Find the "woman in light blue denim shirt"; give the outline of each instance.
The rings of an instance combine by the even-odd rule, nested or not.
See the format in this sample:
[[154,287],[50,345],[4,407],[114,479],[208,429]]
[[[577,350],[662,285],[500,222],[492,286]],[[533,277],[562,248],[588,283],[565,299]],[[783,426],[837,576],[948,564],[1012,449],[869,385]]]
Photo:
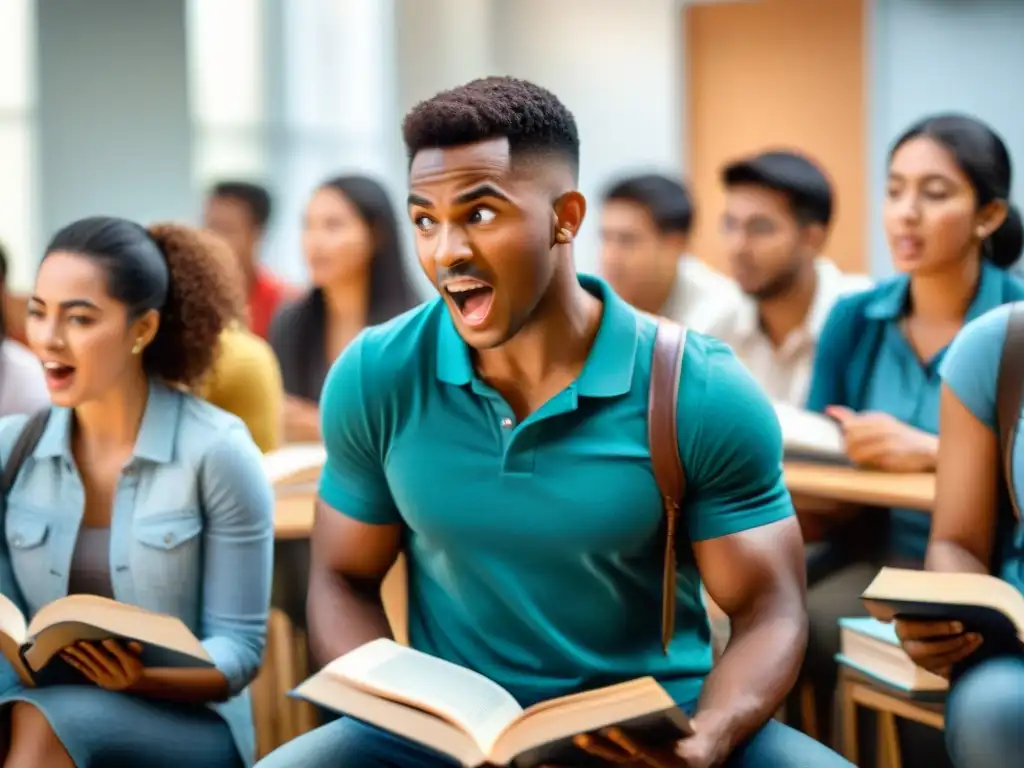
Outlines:
[[[85,684],[24,688],[7,662],[0,663],[0,706],[8,717],[4,766],[89,766],[112,765],[235,767],[253,763],[253,728],[247,686],[256,675],[264,648],[272,566],[273,500],[258,450],[240,420],[182,391],[199,380],[213,361],[218,335],[239,304],[215,241],[189,228],[163,224],[148,230],[124,220],[104,217],[74,222],[54,236],[39,268],[26,327],[29,345],[43,363],[53,405],[44,432],[25,461],[3,507],[4,536],[0,538],[0,590],[31,616],[46,604],[71,592],[96,594],[181,618],[202,641],[215,668],[196,670],[142,669],[130,646],[80,643],[64,650],[63,659],[82,674]],[[27,420],[23,415],[0,420],[0,460],[6,462]]]

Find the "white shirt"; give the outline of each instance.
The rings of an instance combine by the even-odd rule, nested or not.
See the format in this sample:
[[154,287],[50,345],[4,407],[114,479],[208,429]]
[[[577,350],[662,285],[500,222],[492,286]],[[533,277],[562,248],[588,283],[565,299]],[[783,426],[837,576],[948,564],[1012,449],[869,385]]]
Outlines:
[[758,381],[771,399],[801,408],[805,405],[819,336],[831,308],[841,296],[868,288],[873,284],[868,276],[842,273],[829,259],[820,258],[815,261],[817,285],[811,305],[802,325],[796,328],[776,347],[761,329],[757,301],[743,294],[735,312],[709,329],[708,333],[729,344],[743,363]]
[[10,339],[4,339],[0,344],[0,417],[15,414],[30,414],[49,405],[50,401],[42,366],[37,358],[25,347]]
[[683,256],[680,260],[676,278],[670,294],[659,314],[698,332],[707,332],[709,328],[723,322],[737,310],[744,296],[732,280],[711,268],[694,256]]

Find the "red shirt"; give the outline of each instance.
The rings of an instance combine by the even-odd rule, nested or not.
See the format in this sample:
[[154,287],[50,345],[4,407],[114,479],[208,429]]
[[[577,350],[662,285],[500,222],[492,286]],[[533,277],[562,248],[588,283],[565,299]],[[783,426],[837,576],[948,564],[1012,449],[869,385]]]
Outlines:
[[248,313],[249,327],[252,332],[262,338],[266,338],[272,318],[280,304],[293,295],[293,290],[268,271],[259,269],[250,291],[248,299]]

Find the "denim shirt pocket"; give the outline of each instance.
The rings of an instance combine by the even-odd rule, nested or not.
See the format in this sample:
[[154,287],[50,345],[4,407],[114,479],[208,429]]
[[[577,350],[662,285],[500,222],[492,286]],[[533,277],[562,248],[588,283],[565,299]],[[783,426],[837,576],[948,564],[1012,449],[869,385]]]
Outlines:
[[28,606],[40,606],[55,598],[50,593],[53,570],[53,553],[47,544],[52,533],[52,524],[40,511],[24,505],[12,505],[6,510],[5,534],[13,570],[21,592]]
[[181,510],[146,515],[135,519],[133,525],[134,542],[131,567],[136,597],[140,605],[151,610],[178,616],[191,625],[198,604],[201,581],[203,519],[199,508],[187,508]]

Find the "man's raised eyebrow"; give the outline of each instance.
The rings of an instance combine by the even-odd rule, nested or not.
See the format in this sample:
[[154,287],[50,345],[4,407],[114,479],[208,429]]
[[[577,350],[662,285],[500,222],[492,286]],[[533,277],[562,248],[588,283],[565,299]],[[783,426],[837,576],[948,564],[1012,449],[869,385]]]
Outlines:
[[491,184],[482,184],[458,196],[455,202],[460,205],[469,203],[484,198],[489,197],[509,202],[510,201],[507,195]]
[[428,208],[432,208],[433,204],[427,199],[415,194],[409,194],[407,198],[407,207],[412,207],[414,206]]

